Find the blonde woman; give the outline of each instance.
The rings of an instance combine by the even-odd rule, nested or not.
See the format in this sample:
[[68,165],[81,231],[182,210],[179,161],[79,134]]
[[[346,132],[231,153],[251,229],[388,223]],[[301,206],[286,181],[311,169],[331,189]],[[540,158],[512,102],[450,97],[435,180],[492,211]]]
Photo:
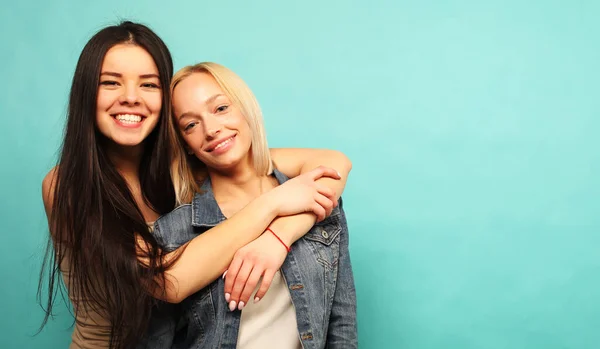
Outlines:
[[[281,236],[281,231],[290,229],[289,220],[286,227],[279,226],[277,220],[273,221],[262,235],[239,251],[225,275],[181,302],[183,317],[176,338],[177,345],[186,348],[355,348],[357,344],[355,290],[348,248],[347,224],[340,202],[330,216],[319,222],[313,213],[297,215],[292,226],[302,238],[295,242]],[[287,177],[277,170],[278,164],[272,161],[267,145],[260,108],[252,92],[238,76],[226,68],[214,63],[202,63],[184,68],[175,74],[172,82],[173,114],[171,125],[172,138],[180,143],[172,171],[172,178],[182,179],[175,182],[176,197],[183,206],[156,221],[156,237],[167,250],[176,249],[187,241],[234,215],[254,199],[286,182]],[[245,251],[269,251],[271,263],[266,267],[254,263]],[[236,283],[238,279],[248,281],[243,285]]]

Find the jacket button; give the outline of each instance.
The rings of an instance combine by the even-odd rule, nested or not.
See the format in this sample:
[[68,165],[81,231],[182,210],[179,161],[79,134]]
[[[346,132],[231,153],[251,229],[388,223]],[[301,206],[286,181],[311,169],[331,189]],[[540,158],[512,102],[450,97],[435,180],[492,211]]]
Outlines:
[[329,236],[329,235],[326,230],[323,229],[321,234],[322,236],[322,237],[327,239]]

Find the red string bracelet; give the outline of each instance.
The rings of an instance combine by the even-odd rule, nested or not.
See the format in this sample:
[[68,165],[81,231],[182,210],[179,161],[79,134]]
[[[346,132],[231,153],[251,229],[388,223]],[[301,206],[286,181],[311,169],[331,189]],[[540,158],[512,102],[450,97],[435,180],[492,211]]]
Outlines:
[[272,233],[281,243],[286,249],[288,253],[291,251],[291,248],[287,246],[283,240],[272,230],[268,226],[267,231],[268,231]]

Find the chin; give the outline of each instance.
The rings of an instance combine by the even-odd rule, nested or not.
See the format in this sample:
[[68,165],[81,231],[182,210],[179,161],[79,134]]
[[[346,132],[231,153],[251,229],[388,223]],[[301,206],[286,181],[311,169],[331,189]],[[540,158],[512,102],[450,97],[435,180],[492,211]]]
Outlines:
[[138,146],[142,144],[144,140],[144,138],[138,138],[134,139],[117,139],[112,141],[117,145],[124,147],[133,147]]
[[235,164],[229,163],[222,163],[224,162],[217,163],[213,162],[208,164],[208,168],[211,169],[215,169],[221,171],[233,170],[235,168]]
[[209,169],[213,169],[222,172],[230,172],[234,171],[239,164],[239,161],[222,161],[220,162],[213,162],[209,163],[208,167]]
[[236,149],[231,149],[228,153],[217,156],[208,156],[198,159],[206,165],[208,169],[214,169],[222,172],[233,171],[245,163],[247,159],[247,154],[242,154]]

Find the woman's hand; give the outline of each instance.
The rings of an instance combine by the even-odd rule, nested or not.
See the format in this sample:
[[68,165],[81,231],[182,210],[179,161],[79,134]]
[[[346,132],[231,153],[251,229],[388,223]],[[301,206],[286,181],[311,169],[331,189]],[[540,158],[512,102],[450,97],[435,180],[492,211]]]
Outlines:
[[228,270],[225,274],[225,285],[224,290],[226,299],[229,303],[229,309],[232,311],[236,309],[242,310],[245,305],[250,301],[250,298],[260,280],[260,287],[256,293],[253,301],[257,302],[264,297],[270,286],[274,276],[284,262],[287,255],[286,247],[270,232],[268,231],[255,240],[237,251],[231,264]]
[[320,221],[327,217],[337,205],[336,195],[333,190],[315,181],[323,177],[327,177],[340,180],[341,176],[335,170],[324,166],[320,166],[312,170],[296,177],[273,189],[266,193],[270,200],[276,204],[278,216],[283,216],[294,215],[299,213],[312,212],[317,216],[317,221]]

